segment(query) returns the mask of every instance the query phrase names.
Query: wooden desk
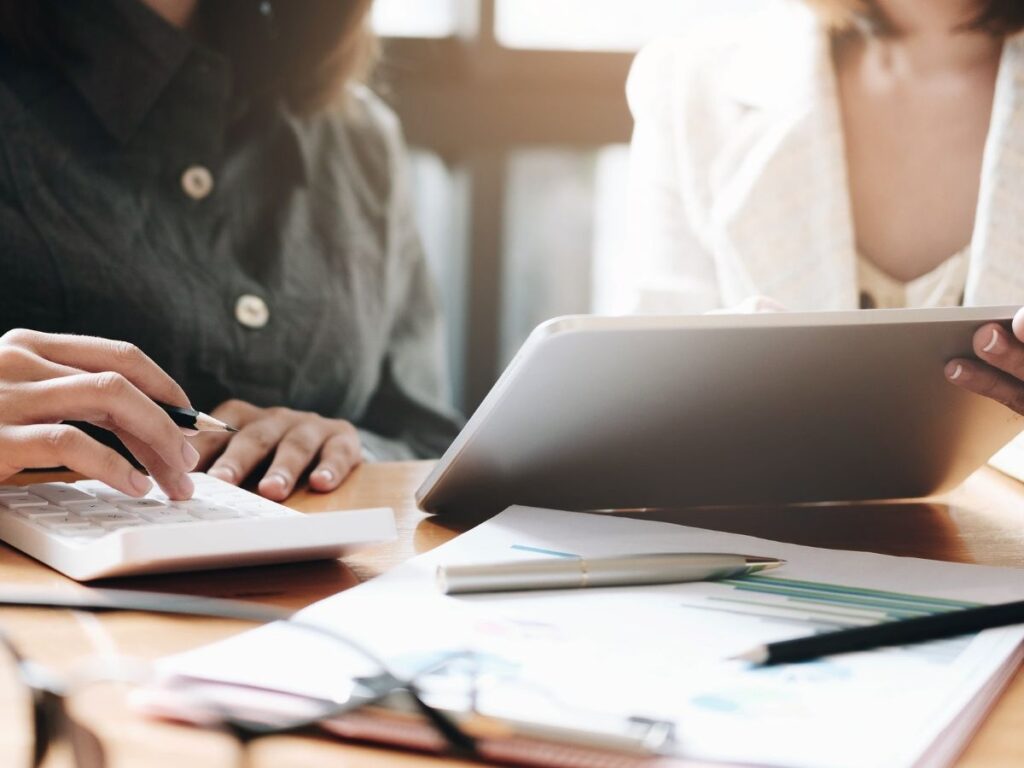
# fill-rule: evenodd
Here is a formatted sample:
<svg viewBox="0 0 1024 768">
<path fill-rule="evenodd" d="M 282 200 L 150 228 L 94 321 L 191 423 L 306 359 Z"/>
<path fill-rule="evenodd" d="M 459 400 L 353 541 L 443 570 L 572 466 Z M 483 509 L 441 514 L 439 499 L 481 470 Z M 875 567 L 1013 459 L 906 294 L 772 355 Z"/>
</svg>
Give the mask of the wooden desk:
<svg viewBox="0 0 1024 768">
<path fill-rule="evenodd" d="M 693 510 L 671 516 L 677 522 L 804 544 L 1024 568 L 1024 485 L 985 468 L 947 498 L 927 503 L 784 509 Z M 289 608 L 301 607 L 354 585 L 450 539 L 456 532 L 416 510 L 411 495 L 431 467 L 427 462 L 362 466 L 340 490 L 327 496 L 300 492 L 289 503 L 297 509 L 308 511 L 388 505 L 396 510 L 400 538 L 394 543 L 366 550 L 342 562 L 324 562 L 119 580 L 106 585 L 249 600 Z M 39 611 L 0 609 L 0 623 L 23 649 L 42 662 L 63 668 L 112 641 L 120 652 L 150 658 L 191 648 L 245 629 L 245 625 L 217 620 L 157 617 L 136 614 L 104 616 L 95 621 Z M 132 713 L 120 692 L 104 691 L 95 698 L 95 726 L 109 746 L 110 766 L 179 766 L 220 768 L 231 765 L 232 746 L 225 737 L 148 721 Z M 386 765 L 427 768 L 440 762 L 423 757 L 337 743 L 322 737 L 277 737 L 256 749 L 254 765 L 282 768 L 331 764 L 354 768 Z M 1024 673 L 1018 674 L 961 760 L 960 765 L 996 767 L 1024 765 Z M 79 586 L 15 551 L 0 545 L 0 583 L 74 590 Z M 24 482 L 62 479 L 66 476 L 32 474 Z M 48 766 L 69 765 L 58 756 Z M 0 689 L 0 716 L 6 695 Z M 0 745 L 6 733 L 0 726 Z"/>
</svg>

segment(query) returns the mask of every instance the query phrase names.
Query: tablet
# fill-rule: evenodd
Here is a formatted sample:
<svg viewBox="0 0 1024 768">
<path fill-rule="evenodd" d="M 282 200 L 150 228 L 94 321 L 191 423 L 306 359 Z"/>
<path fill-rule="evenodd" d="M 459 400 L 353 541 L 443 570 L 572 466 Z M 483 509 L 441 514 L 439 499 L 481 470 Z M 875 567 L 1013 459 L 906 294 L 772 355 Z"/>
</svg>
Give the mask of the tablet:
<svg viewBox="0 0 1024 768">
<path fill-rule="evenodd" d="M 999 321 L 1008 327 L 1016 308 L 955 308 L 941 309 L 657 317 L 562 316 L 540 325 L 533 333 L 417 493 L 417 501 L 424 511 L 474 516 L 491 515 L 513 504 L 573 510 L 630 509 L 921 498 L 956 486 L 1022 429 L 1024 420 L 1001 405 L 947 383 L 943 370 L 949 358 L 972 355 L 972 335 L 983 322 Z"/>
</svg>

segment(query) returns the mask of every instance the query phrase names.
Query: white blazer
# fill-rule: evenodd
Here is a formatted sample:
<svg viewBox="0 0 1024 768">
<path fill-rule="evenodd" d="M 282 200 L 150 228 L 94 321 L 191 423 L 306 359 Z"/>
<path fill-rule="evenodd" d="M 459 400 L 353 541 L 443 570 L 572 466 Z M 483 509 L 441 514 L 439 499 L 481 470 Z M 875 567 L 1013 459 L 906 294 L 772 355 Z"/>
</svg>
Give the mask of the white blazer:
<svg viewBox="0 0 1024 768">
<path fill-rule="evenodd" d="M 631 152 L 628 255 L 634 265 L 632 293 L 640 311 L 661 313 L 700 312 L 735 305 L 754 295 L 770 296 L 792 310 L 855 309 L 858 305 L 855 241 L 846 170 L 842 124 L 828 34 L 810 9 L 788 2 L 744 22 L 706 28 L 685 37 L 659 41 L 638 54 L 626 90 L 636 123 Z M 1024 304 L 1024 35 L 1015 35 L 1004 46 L 985 151 L 965 299 L 969 305 Z"/>
</svg>

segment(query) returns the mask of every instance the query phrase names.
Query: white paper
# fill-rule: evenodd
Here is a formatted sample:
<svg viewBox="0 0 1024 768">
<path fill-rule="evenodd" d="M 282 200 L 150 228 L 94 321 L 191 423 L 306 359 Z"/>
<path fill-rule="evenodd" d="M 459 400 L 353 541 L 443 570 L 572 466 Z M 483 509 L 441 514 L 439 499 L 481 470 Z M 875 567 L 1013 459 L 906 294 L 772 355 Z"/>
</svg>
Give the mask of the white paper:
<svg viewBox="0 0 1024 768">
<path fill-rule="evenodd" d="M 366 584 L 314 604 L 300 616 L 359 640 L 405 674 L 424 667 L 436 656 L 472 650 L 482 683 L 476 705 L 485 711 L 514 718 L 584 725 L 606 716 L 663 719 L 675 722 L 679 754 L 692 758 L 772 765 L 830 767 L 946 765 L 972 730 L 955 720 L 967 710 L 980 717 L 977 701 L 991 694 L 992 681 L 1002 681 L 1024 637 L 1024 627 L 991 630 L 971 637 L 835 657 L 804 664 L 758 669 L 726 659 L 757 644 L 837 628 L 985 603 L 1024 599 L 1024 575 L 1021 571 L 806 547 L 650 521 L 514 507 L 484 524 Z M 689 584 L 446 597 L 438 591 L 433 574 L 439 564 L 494 562 L 561 555 L 593 557 L 665 551 L 727 552 L 783 558 L 788 565 L 755 578 Z M 371 672 L 374 666 L 324 640 L 273 625 L 165 661 L 164 670 L 173 675 L 232 682 L 331 700 L 344 700 L 351 688 L 350 675 Z"/>
</svg>

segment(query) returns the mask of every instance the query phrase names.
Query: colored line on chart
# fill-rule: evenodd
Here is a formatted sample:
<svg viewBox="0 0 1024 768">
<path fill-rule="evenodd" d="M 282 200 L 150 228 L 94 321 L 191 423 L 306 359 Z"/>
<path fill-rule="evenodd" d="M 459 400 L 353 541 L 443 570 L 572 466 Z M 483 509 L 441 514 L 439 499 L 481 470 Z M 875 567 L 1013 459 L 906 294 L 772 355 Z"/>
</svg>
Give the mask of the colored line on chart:
<svg viewBox="0 0 1024 768">
<path fill-rule="evenodd" d="M 799 610 L 800 615 L 787 615 L 781 612 L 777 614 L 769 613 L 764 610 L 766 606 L 762 604 L 753 609 L 747 609 L 710 605 L 692 602 L 684 602 L 679 605 L 687 609 L 716 612 L 749 617 L 780 623 L 802 626 L 810 626 L 815 628 L 832 629 L 845 628 L 862 625 L 829 618 L 816 618 L 803 609 Z M 779 606 L 780 611 L 795 612 L 799 609 L 791 608 L 783 608 Z"/>
<path fill-rule="evenodd" d="M 768 592 L 768 587 L 775 586 L 785 589 L 797 588 L 822 593 L 847 594 L 877 598 L 898 599 L 909 603 L 926 604 L 956 608 L 978 607 L 983 604 L 957 600 L 886 591 L 793 579 L 753 575 L 726 580 L 722 582 L 743 585 L 752 585 L 764 588 Z"/>
<path fill-rule="evenodd" d="M 516 544 L 509 547 L 515 550 L 540 554 L 562 558 L 575 559 L 579 559 L 580 556 L 576 554 L 547 549 L 525 545 Z"/>
<path fill-rule="evenodd" d="M 682 603 L 683 608 L 716 611 L 759 618 L 768 621 L 806 625 L 818 632 L 949 612 L 978 605 L 970 602 L 774 577 L 753 576 L 722 580 L 718 583 L 732 590 L 732 596 L 717 594 L 708 595 L 700 602 Z M 901 649 L 936 663 L 951 663 L 971 642 L 970 636 L 909 646 Z"/>
<path fill-rule="evenodd" d="M 786 602 L 820 605 L 879 613 L 891 619 L 909 618 L 915 616 L 938 614 L 975 606 L 976 603 L 859 588 L 805 581 L 756 576 L 743 578 L 723 580 L 723 584 L 731 586 L 737 591 L 760 594 L 782 598 Z"/>
</svg>

